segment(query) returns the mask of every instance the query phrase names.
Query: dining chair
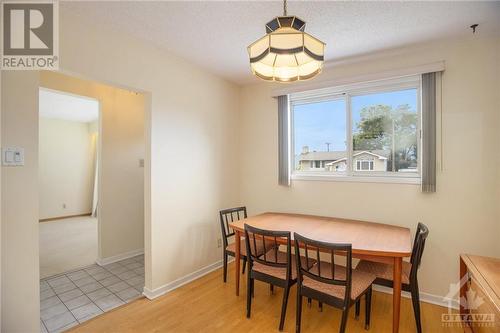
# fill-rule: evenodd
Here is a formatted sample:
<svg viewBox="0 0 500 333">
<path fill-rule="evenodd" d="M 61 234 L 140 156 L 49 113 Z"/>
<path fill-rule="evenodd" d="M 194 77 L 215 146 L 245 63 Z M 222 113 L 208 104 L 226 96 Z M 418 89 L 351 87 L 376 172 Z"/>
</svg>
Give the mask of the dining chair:
<svg viewBox="0 0 500 333">
<path fill-rule="evenodd" d="M 235 257 L 236 245 L 235 243 L 229 243 L 229 238 L 235 235 L 235 231 L 230 228 L 229 223 L 237 221 L 247 217 L 247 211 L 245 206 L 241 206 L 243 207 L 238 207 L 221 210 L 219 213 L 221 226 L 223 246 L 223 281 L 226 282 L 227 280 L 227 274 L 228 256 L 232 256 Z M 245 241 L 244 239 L 241 239 L 240 244 L 240 256 L 243 261 L 242 269 L 242 273 L 244 275 L 246 266 L 247 259 Z M 262 254 L 264 250 L 262 246 L 257 247 L 257 253 Z M 271 249 L 271 245 L 269 241 L 268 244 L 267 249 Z"/>
<path fill-rule="evenodd" d="M 289 293 L 291 286 L 296 283 L 297 277 L 297 269 L 295 256 L 292 254 L 291 233 L 287 231 L 273 231 L 256 228 L 246 224 L 244 226 L 245 233 L 246 247 L 248 255 L 247 295 L 247 318 L 250 318 L 252 297 L 254 293 L 254 280 L 258 280 L 284 289 L 279 327 L 280 332 L 283 330 Z M 305 257 L 299 257 L 298 261 L 305 267 L 311 267 L 315 262 L 313 259 L 307 261 Z M 264 253 L 260 254 L 255 251 L 260 246 L 264 247 Z M 285 252 L 279 250 L 280 242 L 285 248 Z M 271 240 L 271 248 L 266 245 Z"/>
<path fill-rule="evenodd" d="M 403 261 L 402 270 L 402 290 L 412 293 L 411 294 L 417 331 L 419 333 L 422 332 L 421 324 L 419 291 L 417 275 L 424 249 L 426 239 L 429 233 L 428 227 L 421 223 L 418 223 L 417 229 L 414 240 L 410 262 Z M 389 264 L 373 262 L 365 260 L 361 260 L 357 265 L 356 269 L 375 274 L 377 278 L 374 283 L 375 284 L 393 288 L 393 266 Z"/>
<path fill-rule="evenodd" d="M 221 210 L 219 213 L 220 217 L 220 221 L 222 234 L 223 248 L 223 278 L 224 284 L 227 280 L 227 274 L 228 256 L 236 257 L 235 256 L 236 247 L 234 242 L 230 244 L 228 243 L 229 238 L 235 235 L 235 231 L 230 228 L 229 223 L 237 221 L 247 217 L 247 211 L 245 206 L 241 206 L 243 207 L 238 207 Z M 242 273 L 245 274 L 246 261 L 247 261 L 245 244 L 245 240 L 242 238 L 240 245 L 240 254 L 243 261 Z"/>
<path fill-rule="evenodd" d="M 296 258 L 300 257 L 300 251 L 303 251 L 307 261 L 310 254 L 316 257 L 316 263 L 311 267 L 304 266 L 300 260 L 297 260 L 298 274 L 297 284 L 296 329 L 296 333 L 300 333 L 301 327 L 302 297 L 306 297 L 318 300 L 321 305 L 324 303 L 342 310 L 342 314 L 340 328 L 341 333 L 345 332 L 346 328 L 349 308 L 354 304 L 358 304 L 363 295 L 365 295 L 366 304 L 365 321 L 365 329 L 369 330 L 370 320 L 372 288 L 372 284 L 376 277 L 372 274 L 352 269 L 352 248 L 351 244 L 343 244 L 327 243 L 307 238 L 296 233 L 294 233 L 295 250 Z M 346 266 L 335 265 L 335 255 L 346 256 Z M 329 256 L 330 262 L 320 261 L 320 251 Z M 356 308 L 356 317 L 359 317 L 359 308 Z"/>
</svg>

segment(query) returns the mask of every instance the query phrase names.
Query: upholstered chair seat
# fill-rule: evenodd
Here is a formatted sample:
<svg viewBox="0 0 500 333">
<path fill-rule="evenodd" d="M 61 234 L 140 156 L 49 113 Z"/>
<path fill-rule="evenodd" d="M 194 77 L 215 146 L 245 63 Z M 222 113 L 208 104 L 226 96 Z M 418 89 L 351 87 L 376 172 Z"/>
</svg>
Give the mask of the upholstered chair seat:
<svg viewBox="0 0 500 333">
<path fill-rule="evenodd" d="M 246 251 L 246 246 L 245 239 L 244 237 L 241 241 L 240 246 L 240 252 L 241 256 L 245 256 L 245 258 L 247 254 Z M 258 255 L 262 255 L 264 252 L 264 246 L 262 242 L 256 242 L 257 249 L 256 252 Z M 236 252 L 236 244 L 233 242 L 226 247 L 226 251 L 231 252 L 229 253 L 235 254 Z M 265 249 L 268 250 L 273 248 L 275 244 L 271 241 L 266 241 L 266 244 Z M 253 247 L 253 244 L 250 245 Z"/>
<path fill-rule="evenodd" d="M 351 299 L 355 300 L 369 288 L 377 277 L 373 274 L 355 269 L 353 269 L 352 272 Z M 343 286 L 324 283 L 310 278 L 308 276 L 304 276 L 302 285 L 305 287 L 310 288 L 337 298 L 343 299 L 345 295 L 345 287 Z M 331 264 L 327 262 L 321 262 L 321 276 L 332 280 L 332 273 Z M 346 280 L 346 267 L 338 265 L 335 265 L 335 279 Z M 319 275 L 318 268 L 318 264 L 315 264 L 310 271 L 312 274 Z"/>
</svg>

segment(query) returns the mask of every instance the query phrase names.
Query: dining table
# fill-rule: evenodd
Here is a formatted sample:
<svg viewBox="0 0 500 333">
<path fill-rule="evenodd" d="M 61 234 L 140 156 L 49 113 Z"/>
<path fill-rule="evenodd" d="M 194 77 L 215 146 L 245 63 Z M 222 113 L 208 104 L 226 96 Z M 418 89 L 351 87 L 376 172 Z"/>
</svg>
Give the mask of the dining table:
<svg viewBox="0 0 500 333">
<path fill-rule="evenodd" d="M 402 284 L 402 259 L 411 256 L 411 236 L 409 228 L 372 222 L 330 217 L 284 213 L 268 212 L 229 223 L 230 227 L 235 231 L 235 281 L 236 295 L 239 296 L 240 274 L 240 254 L 241 240 L 244 235 L 244 225 L 247 224 L 260 229 L 291 232 L 292 240 L 294 232 L 311 239 L 331 243 L 348 243 L 352 245 L 352 257 L 393 265 L 393 291 L 392 332 L 399 332 L 401 292 Z"/>
</svg>

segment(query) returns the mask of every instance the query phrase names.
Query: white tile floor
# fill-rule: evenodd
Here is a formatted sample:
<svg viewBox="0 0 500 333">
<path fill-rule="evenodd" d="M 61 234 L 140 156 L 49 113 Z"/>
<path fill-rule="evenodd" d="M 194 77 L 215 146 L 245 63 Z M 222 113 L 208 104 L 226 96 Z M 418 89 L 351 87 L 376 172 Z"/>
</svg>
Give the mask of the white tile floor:
<svg viewBox="0 0 500 333">
<path fill-rule="evenodd" d="M 133 300 L 141 296 L 144 285 L 144 256 L 141 255 L 104 266 L 93 265 L 82 269 L 46 278 L 40 280 L 41 317 L 41 332 L 61 332 L 103 313 Z"/>
</svg>

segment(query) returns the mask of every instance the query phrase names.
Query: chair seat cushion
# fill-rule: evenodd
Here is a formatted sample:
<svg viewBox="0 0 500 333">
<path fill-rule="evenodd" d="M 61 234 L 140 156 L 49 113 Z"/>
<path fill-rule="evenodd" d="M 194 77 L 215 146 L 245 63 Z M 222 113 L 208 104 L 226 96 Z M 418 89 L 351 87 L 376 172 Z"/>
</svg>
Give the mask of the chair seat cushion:
<svg viewBox="0 0 500 333">
<path fill-rule="evenodd" d="M 246 256 L 246 246 L 245 239 L 244 237 L 241 241 L 240 246 L 240 253 L 242 256 Z M 233 254 L 237 253 L 236 252 L 236 244 L 237 243 L 233 242 L 226 247 L 226 251 L 230 252 Z M 260 255 L 264 253 L 264 247 L 262 242 L 256 242 L 257 248 L 256 254 Z M 265 245 L 266 250 L 270 249 L 274 247 L 274 242 L 272 241 L 266 241 L 266 247 Z M 250 245 L 253 247 L 253 244 Z"/>
<path fill-rule="evenodd" d="M 375 262 L 365 260 L 361 260 L 357 265 L 356 269 L 373 274 L 378 278 L 384 279 L 389 281 L 393 281 L 393 265 Z M 406 284 L 410 284 L 410 279 L 411 263 L 403 261 L 402 266 L 402 283 Z"/>
<path fill-rule="evenodd" d="M 355 269 L 353 269 L 352 272 L 351 299 L 355 300 L 367 290 L 372 284 L 376 277 L 375 275 Z M 340 299 L 344 299 L 345 295 L 345 286 L 334 285 L 318 281 L 304 275 L 302 285 L 309 288 Z M 332 267 L 330 263 L 326 262 L 321 262 L 320 265 L 321 277 L 332 279 Z M 335 265 L 334 273 L 337 280 L 346 280 L 346 266 Z M 319 275 L 318 270 L 318 264 L 315 264 L 310 271 L 311 274 Z"/>
<path fill-rule="evenodd" d="M 282 267 L 278 267 L 267 265 L 254 261 L 252 269 L 257 272 L 272 276 L 286 281 L 286 268 Z M 271 250 L 266 253 L 265 257 L 265 261 L 276 262 L 276 251 L 277 253 L 277 263 L 287 263 L 287 253 L 280 251 Z M 297 277 L 297 271 L 295 255 L 291 256 L 292 264 L 291 262 L 292 272 L 292 280 L 295 280 Z M 312 267 L 316 261 L 312 259 L 308 259 L 308 267 Z M 300 256 L 301 262 L 304 267 L 306 266 L 306 257 Z M 260 257 L 264 260 L 264 254 Z"/>
</svg>

